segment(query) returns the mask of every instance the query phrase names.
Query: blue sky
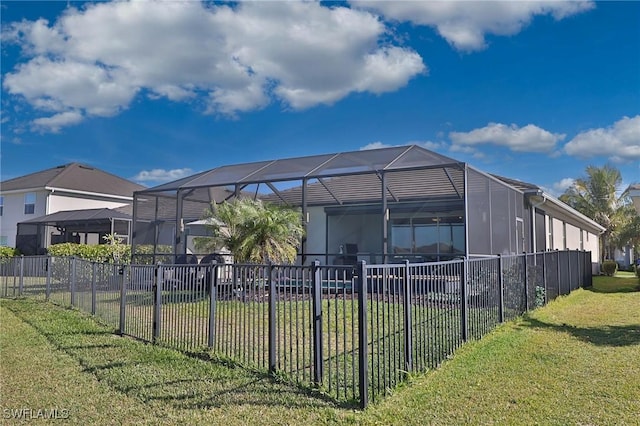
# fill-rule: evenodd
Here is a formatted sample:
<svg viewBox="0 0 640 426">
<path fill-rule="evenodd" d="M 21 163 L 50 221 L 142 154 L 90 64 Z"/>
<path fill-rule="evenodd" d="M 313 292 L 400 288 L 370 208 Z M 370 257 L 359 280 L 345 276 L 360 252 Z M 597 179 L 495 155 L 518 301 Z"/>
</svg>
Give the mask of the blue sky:
<svg viewBox="0 0 640 426">
<path fill-rule="evenodd" d="M 612 164 L 620 169 L 626 185 L 640 180 L 640 2 L 385 2 L 355 1 L 347 3 L 285 2 L 234 3 L 164 2 L 108 3 L 1 1 L 2 46 L 1 180 L 74 161 L 86 163 L 149 186 L 226 164 L 413 143 L 469 163 L 485 171 L 541 185 L 557 195 L 589 165 Z"/>
</svg>

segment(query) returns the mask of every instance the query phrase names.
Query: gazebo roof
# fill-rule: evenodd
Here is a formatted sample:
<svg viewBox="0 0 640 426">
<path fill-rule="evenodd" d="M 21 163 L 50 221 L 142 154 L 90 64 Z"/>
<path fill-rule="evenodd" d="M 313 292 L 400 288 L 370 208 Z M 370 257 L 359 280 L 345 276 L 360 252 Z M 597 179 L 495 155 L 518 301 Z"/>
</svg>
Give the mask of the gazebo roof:
<svg viewBox="0 0 640 426">
<path fill-rule="evenodd" d="M 131 215 L 123 212 L 126 209 L 115 210 L 117 209 L 100 208 L 96 209 L 92 209 L 65 211 L 61 211 L 40 217 L 21 222 L 21 224 L 57 226 L 82 225 L 94 225 L 108 223 L 113 220 L 126 220 L 130 221 L 132 219 Z M 124 206 L 130 211 L 131 206 Z"/>
</svg>

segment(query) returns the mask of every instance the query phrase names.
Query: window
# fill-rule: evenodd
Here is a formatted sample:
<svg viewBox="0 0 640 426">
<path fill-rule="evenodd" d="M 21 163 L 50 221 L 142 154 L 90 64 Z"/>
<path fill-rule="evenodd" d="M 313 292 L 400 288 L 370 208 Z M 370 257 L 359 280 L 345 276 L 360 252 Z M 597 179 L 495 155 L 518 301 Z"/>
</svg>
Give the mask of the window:
<svg viewBox="0 0 640 426">
<path fill-rule="evenodd" d="M 393 252 L 397 254 L 406 253 L 418 253 L 435 255 L 446 254 L 464 253 L 465 247 L 464 222 L 461 216 L 436 216 L 434 217 L 423 217 L 395 218 L 391 220 L 390 234 Z"/>
<path fill-rule="evenodd" d="M 26 193 L 24 198 L 25 202 L 24 207 L 24 214 L 28 215 L 36 213 L 35 212 L 36 193 Z"/>
<path fill-rule="evenodd" d="M 566 250 L 567 248 L 567 227 L 566 222 L 563 222 L 563 226 L 562 230 L 563 234 L 563 249 Z"/>
<path fill-rule="evenodd" d="M 549 246 L 550 251 L 555 249 L 554 243 L 553 226 L 553 218 L 549 216 L 548 221 L 548 225 Z"/>
<path fill-rule="evenodd" d="M 0 216 L 4 215 L 3 214 L 4 198 L 3 196 L 0 196 Z"/>
</svg>

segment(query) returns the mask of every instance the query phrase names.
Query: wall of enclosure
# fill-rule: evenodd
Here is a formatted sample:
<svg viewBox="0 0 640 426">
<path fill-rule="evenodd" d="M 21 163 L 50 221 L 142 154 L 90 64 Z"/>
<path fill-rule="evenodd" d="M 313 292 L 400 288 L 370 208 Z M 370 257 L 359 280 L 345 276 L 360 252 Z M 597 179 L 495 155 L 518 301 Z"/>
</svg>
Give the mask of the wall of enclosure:
<svg viewBox="0 0 640 426">
<path fill-rule="evenodd" d="M 253 265 L 126 265 L 98 264 L 74 258 L 26 257 L 3 259 L 0 263 L 0 297 L 26 296 L 74 307 L 93 314 L 122 334 L 181 350 L 213 352 L 251 367 L 272 371 L 300 385 L 321 387 L 337 401 L 362 407 L 382 397 L 410 374 L 435 368 L 466 340 L 480 338 L 498 325 L 580 287 L 591 285 L 591 252 L 555 251 L 532 254 L 414 264 L 369 265 L 362 261 L 355 267 L 321 265 L 317 262 L 309 266 Z"/>
<path fill-rule="evenodd" d="M 470 255 L 502 254 L 504 255 L 520 253 L 530 251 L 530 239 L 529 212 L 525 213 L 525 203 L 523 194 L 508 186 L 496 179 L 468 167 L 467 178 L 468 245 Z"/>
</svg>

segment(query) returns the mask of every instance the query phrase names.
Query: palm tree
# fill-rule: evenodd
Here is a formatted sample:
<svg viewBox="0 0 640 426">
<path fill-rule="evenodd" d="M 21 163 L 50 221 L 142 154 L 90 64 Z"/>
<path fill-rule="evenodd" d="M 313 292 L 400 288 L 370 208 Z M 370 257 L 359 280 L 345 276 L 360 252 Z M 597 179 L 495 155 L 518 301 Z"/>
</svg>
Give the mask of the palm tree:
<svg viewBox="0 0 640 426">
<path fill-rule="evenodd" d="M 622 176 L 618 169 L 608 164 L 602 167 L 588 166 L 586 170 L 586 177 L 577 179 L 574 183 L 559 199 L 594 220 L 605 228 L 600 245 L 601 261 L 612 256 L 612 241 L 616 231 L 624 221 L 625 215 L 625 195 L 621 195 Z"/>
<path fill-rule="evenodd" d="M 293 263 L 296 258 L 298 245 L 304 232 L 301 220 L 301 215 L 298 210 L 271 204 L 265 204 L 260 200 L 254 200 L 247 198 L 240 198 L 218 204 L 213 203 L 205 213 L 204 218 L 209 221 L 209 227 L 212 232 L 213 236 L 209 238 L 200 238 L 196 240 L 196 248 L 216 251 L 224 247 L 232 253 L 236 263 L 248 262 L 263 263 L 269 262 L 282 263 Z"/>
<path fill-rule="evenodd" d="M 635 247 L 636 252 L 640 251 L 640 215 L 632 204 L 624 205 L 621 223 L 613 235 L 615 246 L 623 250 L 624 247 L 629 245 Z"/>
</svg>

